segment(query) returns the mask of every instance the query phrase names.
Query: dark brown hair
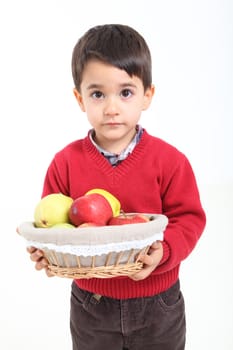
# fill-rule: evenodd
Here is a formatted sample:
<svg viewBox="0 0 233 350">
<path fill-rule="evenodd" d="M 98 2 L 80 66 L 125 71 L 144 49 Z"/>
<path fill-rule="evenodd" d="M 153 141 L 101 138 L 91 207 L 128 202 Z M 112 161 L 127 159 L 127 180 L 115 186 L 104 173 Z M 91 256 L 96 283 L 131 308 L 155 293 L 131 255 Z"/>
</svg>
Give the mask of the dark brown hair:
<svg viewBox="0 0 233 350">
<path fill-rule="evenodd" d="M 127 72 L 131 76 L 135 75 L 141 79 L 145 90 L 151 86 L 152 75 L 151 70 L 151 58 L 150 51 L 146 42 L 142 36 L 135 30 L 129 26 L 116 24 L 107 24 L 93 27 L 86 32 L 78 41 L 73 50 L 72 61 L 72 72 L 74 83 L 76 88 L 80 93 L 80 88 L 84 67 L 90 59 L 96 59 L 114 66 Z"/>
</svg>

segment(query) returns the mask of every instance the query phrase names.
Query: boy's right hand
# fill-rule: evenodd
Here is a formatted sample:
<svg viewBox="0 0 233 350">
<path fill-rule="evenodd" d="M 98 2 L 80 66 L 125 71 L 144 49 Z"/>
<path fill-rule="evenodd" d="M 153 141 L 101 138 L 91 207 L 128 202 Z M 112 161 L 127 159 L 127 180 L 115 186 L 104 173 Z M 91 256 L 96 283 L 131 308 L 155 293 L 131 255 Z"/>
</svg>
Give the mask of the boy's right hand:
<svg viewBox="0 0 233 350">
<path fill-rule="evenodd" d="M 45 269 L 45 271 L 48 277 L 52 277 L 53 275 L 48 269 L 48 262 L 44 256 L 43 251 L 40 250 L 34 247 L 27 247 L 27 251 L 30 255 L 30 259 L 34 262 L 35 262 L 35 268 L 36 270 L 40 270 Z"/>
</svg>

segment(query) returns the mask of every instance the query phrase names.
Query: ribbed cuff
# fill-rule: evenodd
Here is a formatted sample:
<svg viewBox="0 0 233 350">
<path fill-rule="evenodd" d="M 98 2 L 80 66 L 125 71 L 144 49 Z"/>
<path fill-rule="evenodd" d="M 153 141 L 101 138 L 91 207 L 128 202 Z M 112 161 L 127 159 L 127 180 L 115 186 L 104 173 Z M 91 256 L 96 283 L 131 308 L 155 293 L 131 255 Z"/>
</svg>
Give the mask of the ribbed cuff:
<svg viewBox="0 0 233 350">
<path fill-rule="evenodd" d="M 163 246 L 163 256 L 158 266 L 162 265 L 164 263 L 169 259 L 170 253 L 170 248 L 168 244 L 167 245 L 166 241 L 163 241 L 161 242 Z"/>
</svg>

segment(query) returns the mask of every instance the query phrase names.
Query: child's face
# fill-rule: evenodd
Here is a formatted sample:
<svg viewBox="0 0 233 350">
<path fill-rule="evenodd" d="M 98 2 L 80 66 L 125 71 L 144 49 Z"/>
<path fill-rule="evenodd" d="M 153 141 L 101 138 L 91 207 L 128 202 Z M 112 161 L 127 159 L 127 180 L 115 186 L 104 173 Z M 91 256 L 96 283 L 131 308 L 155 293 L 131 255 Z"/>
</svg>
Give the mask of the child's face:
<svg viewBox="0 0 233 350">
<path fill-rule="evenodd" d="M 75 88 L 74 93 L 81 108 L 85 112 L 90 123 L 95 130 L 96 142 L 101 146 L 107 150 L 118 153 L 129 144 L 135 134 L 135 127 L 141 117 L 141 112 L 149 107 L 154 91 L 153 86 L 145 91 L 141 79 L 135 76 L 130 77 L 125 71 L 97 60 L 90 60 L 86 66 L 83 74 L 80 94 Z"/>
</svg>

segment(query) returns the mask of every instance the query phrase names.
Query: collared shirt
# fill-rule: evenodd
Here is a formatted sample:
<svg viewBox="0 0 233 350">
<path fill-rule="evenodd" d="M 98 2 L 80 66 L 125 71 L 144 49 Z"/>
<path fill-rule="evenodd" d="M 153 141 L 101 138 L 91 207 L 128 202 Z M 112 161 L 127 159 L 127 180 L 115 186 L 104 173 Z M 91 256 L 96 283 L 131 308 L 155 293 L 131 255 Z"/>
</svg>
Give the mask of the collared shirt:
<svg viewBox="0 0 233 350">
<path fill-rule="evenodd" d="M 119 154 L 109 152 L 105 150 L 97 144 L 94 140 L 94 132 L 95 134 L 94 128 L 89 134 L 90 140 L 100 153 L 114 166 L 118 165 L 119 163 L 128 157 L 135 147 L 140 140 L 143 132 L 143 130 L 142 126 L 138 125 L 136 127 L 136 134 L 128 146 Z"/>
</svg>

